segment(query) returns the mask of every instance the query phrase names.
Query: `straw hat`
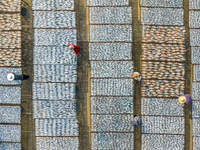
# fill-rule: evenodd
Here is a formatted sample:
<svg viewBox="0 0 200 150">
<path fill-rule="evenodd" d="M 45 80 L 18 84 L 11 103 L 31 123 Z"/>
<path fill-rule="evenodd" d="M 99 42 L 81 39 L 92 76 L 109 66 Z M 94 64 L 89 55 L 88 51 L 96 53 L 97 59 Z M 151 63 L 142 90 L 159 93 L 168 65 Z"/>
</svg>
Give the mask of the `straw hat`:
<svg viewBox="0 0 200 150">
<path fill-rule="evenodd" d="M 184 104 L 186 101 L 186 97 L 184 96 L 179 96 L 178 101 L 182 104 Z"/>
<path fill-rule="evenodd" d="M 74 50 L 74 48 L 71 44 L 69 47 L 69 50 Z"/>
<path fill-rule="evenodd" d="M 139 79 L 139 74 L 135 74 L 137 73 L 133 74 L 132 73 L 133 78 L 137 79 L 138 77 Z"/>
</svg>

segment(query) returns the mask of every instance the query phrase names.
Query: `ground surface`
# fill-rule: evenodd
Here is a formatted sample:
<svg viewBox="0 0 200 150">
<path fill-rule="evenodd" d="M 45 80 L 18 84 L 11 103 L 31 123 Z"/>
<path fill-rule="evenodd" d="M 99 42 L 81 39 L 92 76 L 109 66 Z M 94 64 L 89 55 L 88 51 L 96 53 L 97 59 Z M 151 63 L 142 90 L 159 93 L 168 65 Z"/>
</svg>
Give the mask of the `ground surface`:
<svg viewBox="0 0 200 150">
<path fill-rule="evenodd" d="M 19 149 L 30 150 L 39 149 L 43 150 L 66 149 L 79 149 L 83 150 L 96 149 L 134 149 L 138 150 L 161 149 L 195 150 L 199 149 L 200 135 L 199 129 L 200 85 L 200 48 L 199 34 L 200 30 L 200 0 L 194 0 L 139 0 L 66 0 L 62 1 L 56 0 L 28 0 L 24 1 L 16 0 L 5 0 L 0 3 L 0 82 L 0 111 L 2 115 L 0 119 L 0 149 Z M 18 81 L 8 82 L 5 76 L 11 71 L 17 74 L 26 74 L 31 77 L 22 83 Z M 192 105 L 181 105 L 173 94 L 187 93 L 192 95 Z M 67 43 L 80 45 L 83 49 L 77 58 L 74 53 L 68 50 Z M 134 115 L 140 116 L 142 121 L 141 127 L 133 128 L 130 123 Z M 134 82 L 131 75 L 134 71 L 139 72 L 143 79 L 139 82 Z M 26 16 L 21 16 L 21 6 L 26 8 Z"/>
</svg>

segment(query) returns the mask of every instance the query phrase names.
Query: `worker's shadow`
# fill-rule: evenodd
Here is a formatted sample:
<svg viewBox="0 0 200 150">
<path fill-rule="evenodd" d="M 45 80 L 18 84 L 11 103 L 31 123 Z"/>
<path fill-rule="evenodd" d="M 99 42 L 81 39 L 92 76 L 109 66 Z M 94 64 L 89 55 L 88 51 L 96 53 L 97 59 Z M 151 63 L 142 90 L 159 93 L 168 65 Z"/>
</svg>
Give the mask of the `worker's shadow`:
<svg viewBox="0 0 200 150">
<path fill-rule="evenodd" d="M 31 76 L 25 75 L 24 76 L 24 80 L 31 78 L 29 77 Z"/>
<path fill-rule="evenodd" d="M 141 122 L 141 133 L 146 133 L 146 130 L 144 125 L 142 121 Z"/>
</svg>

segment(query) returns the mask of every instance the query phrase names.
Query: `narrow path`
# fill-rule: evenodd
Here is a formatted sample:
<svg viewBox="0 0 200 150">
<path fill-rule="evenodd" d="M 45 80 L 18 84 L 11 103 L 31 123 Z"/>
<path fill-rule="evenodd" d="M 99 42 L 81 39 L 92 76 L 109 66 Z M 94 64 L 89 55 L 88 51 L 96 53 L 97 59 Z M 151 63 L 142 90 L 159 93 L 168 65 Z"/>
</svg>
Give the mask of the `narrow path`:
<svg viewBox="0 0 200 150">
<path fill-rule="evenodd" d="M 34 35 L 32 26 L 33 20 L 31 7 L 32 3 L 32 0 L 24 0 L 21 4 L 21 6 L 26 8 L 26 15 L 22 16 L 21 15 L 22 21 L 22 33 L 21 31 L 22 37 L 22 70 L 23 74 L 28 75 L 31 77 L 27 80 L 22 81 L 21 91 L 21 102 L 22 110 L 21 114 L 22 130 L 21 136 L 22 142 L 22 149 L 27 150 L 34 150 L 36 149 L 35 136 L 35 126 L 33 117 L 32 94 L 33 73 L 33 43 Z"/>
<path fill-rule="evenodd" d="M 90 150 L 90 146 L 91 142 L 90 137 L 90 129 L 91 131 L 90 124 L 90 73 L 89 52 L 89 25 L 88 21 L 89 13 L 88 9 L 86 6 L 86 0 L 75 0 L 76 21 L 77 33 L 77 44 L 81 46 L 84 49 L 78 55 L 77 77 L 76 87 L 77 87 L 76 95 L 77 105 L 77 116 L 79 128 L 79 149 L 82 150 Z"/>
<path fill-rule="evenodd" d="M 134 71 L 139 72 L 141 75 L 142 68 L 141 64 L 142 48 L 142 28 L 140 15 L 141 15 L 139 6 L 140 0 L 130 0 L 130 6 L 132 6 L 132 18 L 133 22 L 132 28 L 133 32 L 132 34 L 133 38 L 132 53 L 132 57 L 134 61 Z M 140 117 L 141 119 L 141 82 L 136 82 L 135 86 L 134 87 L 134 115 L 136 115 Z M 134 129 L 134 149 L 137 150 L 141 150 L 141 125 Z M 143 77 L 142 78 L 143 80 Z"/>
<path fill-rule="evenodd" d="M 191 3 L 191 1 L 189 0 L 183 0 L 184 16 L 184 24 L 186 33 L 185 34 L 185 47 L 186 51 L 185 56 L 186 60 L 185 61 L 185 88 L 184 92 L 190 94 L 191 96 L 192 92 L 192 72 L 191 57 L 190 38 L 190 31 L 191 25 L 190 18 L 189 3 Z M 185 150 L 191 150 L 193 149 L 192 130 L 192 104 L 188 105 L 186 105 L 184 106 L 185 124 Z M 192 103 L 191 101 L 190 103 Z"/>
</svg>

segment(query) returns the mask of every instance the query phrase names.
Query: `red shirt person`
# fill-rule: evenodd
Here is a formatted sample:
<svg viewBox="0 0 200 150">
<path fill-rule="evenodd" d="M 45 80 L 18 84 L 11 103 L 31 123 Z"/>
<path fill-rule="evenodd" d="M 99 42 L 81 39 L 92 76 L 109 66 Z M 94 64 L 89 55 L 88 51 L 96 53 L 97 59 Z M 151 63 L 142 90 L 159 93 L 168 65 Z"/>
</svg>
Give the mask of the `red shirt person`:
<svg viewBox="0 0 200 150">
<path fill-rule="evenodd" d="M 81 49 L 81 47 L 77 45 L 69 44 L 66 45 L 70 47 L 69 48 L 70 50 L 74 50 L 74 52 L 76 53 L 76 57 L 77 56 Z"/>
</svg>

